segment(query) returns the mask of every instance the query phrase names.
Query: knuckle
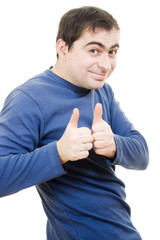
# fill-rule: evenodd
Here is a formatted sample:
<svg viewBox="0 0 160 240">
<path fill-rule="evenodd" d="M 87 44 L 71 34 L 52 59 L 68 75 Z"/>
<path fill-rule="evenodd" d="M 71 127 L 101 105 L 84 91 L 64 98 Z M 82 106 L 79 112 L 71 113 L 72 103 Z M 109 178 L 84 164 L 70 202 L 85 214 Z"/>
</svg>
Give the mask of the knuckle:
<svg viewBox="0 0 160 240">
<path fill-rule="evenodd" d="M 87 127 L 88 134 L 91 135 L 92 133 L 90 129 L 88 128 Z"/>
<path fill-rule="evenodd" d="M 78 160 L 78 157 L 76 153 L 72 153 L 71 156 L 71 160 L 74 161 Z"/>
<path fill-rule="evenodd" d="M 85 153 L 85 157 L 86 159 L 89 155 L 89 151 L 86 151 Z"/>
<path fill-rule="evenodd" d="M 91 150 L 92 147 L 90 146 L 93 144 L 88 143 L 87 145 L 86 143 L 87 151 Z"/>
<path fill-rule="evenodd" d="M 85 127 L 83 128 L 84 132 L 85 132 L 89 134 L 91 134 L 91 130 L 89 128 Z"/>
<path fill-rule="evenodd" d="M 96 140 L 96 134 L 94 132 L 92 135 L 93 140 Z"/>
<path fill-rule="evenodd" d="M 94 137 L 92 136 L 93 135 L 89 136 L 88 142 L 90 143 L 93 142 Z"/>
<path fill-rule="evenodd" d="M 89 145 L 89 150 L 91 150 L 93 146 L 91 142 Z"/>
<path fill-rule="evenodd" d="M 98 145 L 96 141 L 94 143 L 94 148 L 98 148 Z"/>
</svg>

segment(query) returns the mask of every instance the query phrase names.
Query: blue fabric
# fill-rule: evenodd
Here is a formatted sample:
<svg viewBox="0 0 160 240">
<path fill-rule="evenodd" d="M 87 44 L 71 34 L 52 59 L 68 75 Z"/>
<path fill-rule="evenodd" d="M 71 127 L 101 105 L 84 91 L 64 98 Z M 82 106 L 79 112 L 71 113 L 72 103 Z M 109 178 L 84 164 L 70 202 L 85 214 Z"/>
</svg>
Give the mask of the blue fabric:
<svg viewBox="0 0 160 240">
<path fill-rule="evenodd" d="M 20 86 L 10 93 L 6 100 L 0 115 L 0 196 L 5 196 L 16 192 L 31 186 L 36 185 L 41 198 L 44 209 L 48 218 L 47 227 L 47 240 L 140 240 L 141 238 L 139 234 L 132 224 L 130 217 L 130 208 L 125 201 L 125 184 L 115 175 L 115 165 L 120 165 L 132 169 L 137 169 L 141 170 L 146 169 L 148 162 L 148 149 L 144 138 L 133 126 L 128 120 L 120 108 L 114 97 L 113 91 L 109 85 L 105 84 L 103 88 L 96 90 L 89 90 L 80 88 L 75 86 L 54 74 L 51 70 L 47 69 L 44 73 L 36 76 Z M 103 118 L 111 127 L 114 134 L 117 150 L 116 156 L 114 160 L 95 154 L 94 149 L 90 150 L 89 158 L 73 162 L 69 161 L 62 167 L 56 147 L 56 141 L 61 138 L 75 107 L 79 108 L 80 114 L 78 127 L 87 127 L 91 129 L 93 118 L 95 104 L 99 102 L 103 105 Z"/>
</svg>

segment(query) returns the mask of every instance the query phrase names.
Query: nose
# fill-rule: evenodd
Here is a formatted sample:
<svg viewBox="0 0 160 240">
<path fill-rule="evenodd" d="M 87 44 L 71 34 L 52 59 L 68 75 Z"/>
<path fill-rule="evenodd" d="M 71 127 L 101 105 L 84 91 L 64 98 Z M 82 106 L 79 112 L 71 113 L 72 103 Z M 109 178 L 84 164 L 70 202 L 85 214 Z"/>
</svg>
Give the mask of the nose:
<svg viewBox="0 0 160 240">
<path fill-rule="evenodd" d="M 98 62 L 97 61 L 97 66 L 100 68 L 102 68 L 100 69 L 106 72 L 109 70 L 111 70 L 111 61 L 108 55 L 109 54 L 104 54 L 103 56 L 101 55 Z"/>
</svg>

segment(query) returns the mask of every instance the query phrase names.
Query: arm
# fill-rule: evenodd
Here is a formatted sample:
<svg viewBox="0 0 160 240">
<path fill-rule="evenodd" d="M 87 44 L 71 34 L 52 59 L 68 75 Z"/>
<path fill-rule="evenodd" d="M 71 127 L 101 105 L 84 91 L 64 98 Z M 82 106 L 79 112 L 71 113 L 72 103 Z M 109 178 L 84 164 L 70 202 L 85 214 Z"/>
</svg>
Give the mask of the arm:
<svg viewBox="0 0 160 240">
<path fill-rule="evenodd" d="M 44 123 L 45 125 L 44 119 L 36 103 L 28 96 L 24 93 L 18 90 L 12 93 L 7 99 L 4 107 L 0 115 L 0 196 L 8 195 L 16 192 L 28 187 L 42 183 L 65 173 L 60 161 L 59 158 L 56 145 L 56 142 L 52 142 L 44 146 L 40 147 L 38 145 L 40 139 L 43 135 Z"/>
<path fill-rule="evenodd" d="M 92 128 L 94 140 L 94 149 L 96 153 L 102 155 L 106 157 L 108 162 L 112 165 L 120 165 L 127 168 L 133 169 L 137 169 L 141 170 L 146 169 L 149 159 L 148 152 L 148 148 L 145 140 L 141 134 L 136 130 L 135 130 L 133 126 L 126 117 L 120 108 L 114 97 L 113 93 L 110 87 L 108 86 L 106 93 L 108 97 L 109 101 L 109 110 L 111 118 L 111 127 L 102 119 L 102 108 L 101 104 L 97 104 L 95 108 L 94 118 Z"/>
<path fill-rule="evenodd" d="M 126 117 L 122 110 L 120 109 L 119 104 L 115 99 L 113 93 L 112 94 L 112 101 L 110 106 L 111 118 L 112 124 L 111 122 L 111 127 L 114 134 L 114 137 L 116 145 L 116 156 L 113 162 L 114 165 L 120 165 L 125 167 L 131 169 L 143 170 L 147 168 L 149 160 L 149 156 L 147 144 L 144 138 L 134 127 Z"/>
</svg>

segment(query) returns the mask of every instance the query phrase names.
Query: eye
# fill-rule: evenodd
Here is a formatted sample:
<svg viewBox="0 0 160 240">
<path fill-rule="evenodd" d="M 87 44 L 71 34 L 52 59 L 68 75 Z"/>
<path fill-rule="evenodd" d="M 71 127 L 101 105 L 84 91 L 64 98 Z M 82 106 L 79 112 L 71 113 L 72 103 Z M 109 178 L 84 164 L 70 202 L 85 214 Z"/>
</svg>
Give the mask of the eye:
<svg viewBox="0 0 160 240">
<path fill-rule="evenodd" d="M 110 52 L 109 50 L 109 55 L 114 56 L 117 54 L 117 50 L 111 50 Z"/>
<path fill-rule="evenodd" d="M 96 49 L 91 49 L 89 52 L 93 55 L 96 55 L 100 52 Z"/>
</svg>

